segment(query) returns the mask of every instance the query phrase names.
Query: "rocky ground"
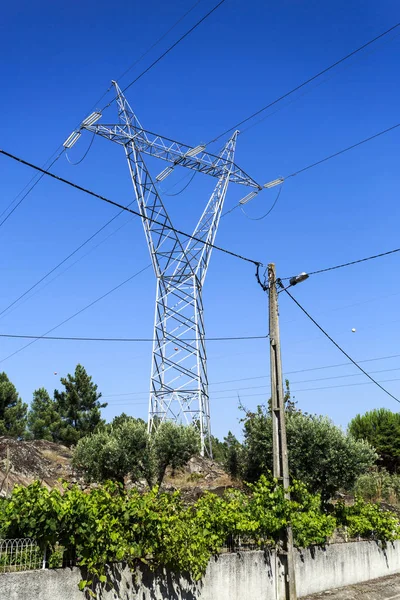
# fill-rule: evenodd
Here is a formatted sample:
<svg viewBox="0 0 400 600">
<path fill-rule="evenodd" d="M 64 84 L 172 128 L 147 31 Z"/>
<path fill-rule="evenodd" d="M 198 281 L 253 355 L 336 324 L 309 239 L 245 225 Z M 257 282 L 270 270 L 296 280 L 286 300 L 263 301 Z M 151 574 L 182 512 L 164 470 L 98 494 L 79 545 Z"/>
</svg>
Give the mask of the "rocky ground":
<svg viewBox="0 0 400 600">
<path fill-rule="evenodd" d="M 83 483 L 74 472 L 71 465 L 72 452 L 69 448 L 50 442 L 40 440 L 28 441 L 20 441 L 10 437 L 0 436 L 0 496 L 7 496 L 12 490 L 15 484 L 28 485 L 34 481 L 39 480 L 49 488 L 60 486 L 60 480 Z M 173 491 L 179 488 L 188 500 L 196 500 L 205 489 L 221 495 L 226 488 L 235 486 L 235 482 L 227 475 L 219 464 L 209 459 L 200 457 L 193 457 L 185 468 L 173 473 L 169 469 L 164 480 L 163 489 Z M 127 488 L 132 486 L 127 480 Z"/>
<path fill-rule="evenodd" d="M 10 437 L 0 436 L 0 496 L 7 496 L 16 484 L 28 485 L 37 479 L 50 488 L 58 486 L 60 480 L 73 480 L 73 472 L 70 464 L 72 453 L 68 448 L 49 442 L 40 440 L 28 441 L 20 441 Z"/>
</svg>

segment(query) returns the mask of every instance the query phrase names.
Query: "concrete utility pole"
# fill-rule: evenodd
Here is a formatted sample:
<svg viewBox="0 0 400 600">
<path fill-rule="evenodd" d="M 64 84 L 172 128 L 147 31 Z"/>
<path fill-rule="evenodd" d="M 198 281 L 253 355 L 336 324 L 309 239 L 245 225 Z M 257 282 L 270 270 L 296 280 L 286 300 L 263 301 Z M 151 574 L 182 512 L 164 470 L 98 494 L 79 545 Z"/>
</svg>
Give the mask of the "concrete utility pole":
<svg viewBox="0 0 400 600">
<path fill-rule="evenodd" d="M 284 397 L 281 358 L 279 320 L 275 265 L 268 264 L 269 315 L 270 355 L 271 389 L 271 408 L 273 432 L 273 475 L 283 486 L 286 498 L 290 500 L 288 458 L 286 432 Z M 297 600 L 295 577 L 293 547 L 293 537 L 292 528 L 288 525 L 283 536 L 283 550 L 280 554 L 281 562 L 284 568 L 284 577 L 285 575 L 283 594 L 278 597 L 287 600 Z"/>
</svg>

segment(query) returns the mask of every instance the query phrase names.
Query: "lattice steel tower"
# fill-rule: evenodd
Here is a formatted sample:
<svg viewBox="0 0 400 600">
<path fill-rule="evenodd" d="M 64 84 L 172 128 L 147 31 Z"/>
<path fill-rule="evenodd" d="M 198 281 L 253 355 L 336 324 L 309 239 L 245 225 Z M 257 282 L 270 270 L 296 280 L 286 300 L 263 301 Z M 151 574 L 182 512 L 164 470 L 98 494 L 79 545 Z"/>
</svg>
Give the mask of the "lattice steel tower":
<svg viewBox="0 0 400 600">
<path fill-rule="evenodd" d="M 64 145 L 67 149 L 77 141 L 83 128 L 119 144 L 124 148 L 157 282 L 148 422 L 150 434 L 158 423 L 168 419 L 189 424 L 194 422 L 199 428 L 202 455 L 207 454 L 211 456 L 211 433 L 202 290 L 219 222 L 229 182 L 238 183 L 255 189 L 245 199 L 255 196 L 262 188 L 233 162 L 238 131 L 234 132 L 218 156 L 207 153 L 204 146 L 191 147 L 144 130 L 116 82 L 114 82 L 120 122 L 115 125 L 97 125 L 101 112 L 95 112 L 83 121 L 79 129 L 72 133 Z M 174 229 L 162 200 L 143 158 L 144 153 L 172 163 L 156 177 L 156 181 L 161 181 L 170 174 L 177 165 L 207 174 L 217 178 L 216 186 L 193 233 L 193 239 L 182 238 Z"/>
</svg>

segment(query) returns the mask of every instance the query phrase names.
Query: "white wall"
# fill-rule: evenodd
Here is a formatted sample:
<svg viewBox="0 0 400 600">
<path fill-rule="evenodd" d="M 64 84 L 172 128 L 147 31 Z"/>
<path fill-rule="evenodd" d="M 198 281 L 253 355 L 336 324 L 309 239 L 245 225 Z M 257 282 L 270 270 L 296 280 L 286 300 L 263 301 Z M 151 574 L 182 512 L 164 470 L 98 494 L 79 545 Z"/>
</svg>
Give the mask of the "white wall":
<svg viewBox="0 0 400 600">
<path fill-rule="evenodd" d="M 165 571 L 154 573 L 142 568 L 132 575 L 127 567 L 115 566 L 112 572 L 112 588 L 98 592 L 97 600 L 276 600 L 275 554 L 257 551 L 238 554 L 224 554 L 210 561 L 206 574 L 201 582 L 194 582 L 182 576 L 178 577 Z M 330 545 L 324 550 L 319 548 L 296 553 L 297 592 L 299 597 L 377 578 L 400 572 L 400 541 L 390 545 L 385 549 L 372 541 Z M 6 574 L 0 574 L 0 600 L 84 600 L 84 595 L 77 588 L 80 577 L 79 569 L 62 569 Z"/>
</svg>

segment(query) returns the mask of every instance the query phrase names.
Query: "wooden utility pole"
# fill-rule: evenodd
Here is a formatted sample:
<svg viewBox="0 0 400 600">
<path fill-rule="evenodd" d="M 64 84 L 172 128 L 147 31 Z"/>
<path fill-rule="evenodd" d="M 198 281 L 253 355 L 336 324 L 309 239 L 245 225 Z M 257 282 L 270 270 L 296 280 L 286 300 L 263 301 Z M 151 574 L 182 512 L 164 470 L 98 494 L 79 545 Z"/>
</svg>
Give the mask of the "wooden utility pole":
<svg viewBox="0 0 400 600">
<path fill-rule="evenodd" d="M 275 268 L 275 264 L 268 264 L 269 319 L 270 355 L 271 389 L 271 407 L 273 434 L 273 475 L 285 489 L 285 498 L 290 499 L 289 484 L 289 474 L 285 416 L 284 394 L 282 372 L 280 342 L 278 299 Z M 284 570 L 285 579 L 284 584 L 284 592 L 281 597 L 287 600 L 297 600 L 295 577 L 292 527 L 288 526 L 285 531 L 282 540 L 283 548 L 280 552 L 280 557 Z"/>
</svg>

